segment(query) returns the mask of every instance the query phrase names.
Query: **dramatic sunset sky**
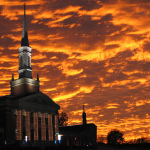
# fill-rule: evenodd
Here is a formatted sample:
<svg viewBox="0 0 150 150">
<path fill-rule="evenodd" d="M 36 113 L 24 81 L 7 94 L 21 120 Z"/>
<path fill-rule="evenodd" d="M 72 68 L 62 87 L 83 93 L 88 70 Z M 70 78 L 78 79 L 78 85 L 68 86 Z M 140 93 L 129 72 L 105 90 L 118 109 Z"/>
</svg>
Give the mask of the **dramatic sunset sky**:
<svg viewBox="0 0 150 150">
<path fill-rule="evenodd" d="M 35 79 L 38 72 L 40 79 L 40 90 L 53 99 L 56 103 L 60 105 L 62 111 L 66 112 L 69 118 L 68 125 L 78 124 L 82 124 L 82 106 L 85 105 L 85 110 L 87 114 L 87 123 L 96 123 L 98 130 L 98 136 L 106 136 L 111 129 L 118 129 L 124 132 L 125 141 L 126 140 L 150 136 L 150 46 L 150 0 L 35 0 L 31 1 L 17 0 L 0 0 L 0 95 L 3 96 L 10 93 L 10 84 L 12 72 L 17 80 L 18 76 L 18 70 L 19 64 L 18 53 L 18 49 L 21 45 L 22 30 L 23 22 L 23 4 L 26 3 L 26 14 L 29 44 L 32 48 L 32 62 L 33 78 Z"/>
</svg>

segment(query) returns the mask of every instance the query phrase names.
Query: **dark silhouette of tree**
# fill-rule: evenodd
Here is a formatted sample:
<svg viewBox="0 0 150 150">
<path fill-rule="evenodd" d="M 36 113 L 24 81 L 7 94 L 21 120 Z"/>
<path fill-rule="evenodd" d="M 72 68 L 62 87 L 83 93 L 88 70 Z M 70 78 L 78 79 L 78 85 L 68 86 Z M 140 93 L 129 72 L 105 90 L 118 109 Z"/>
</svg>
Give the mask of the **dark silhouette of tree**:
<svg viewBox="0 0 150 150">
<path fill-rule="evenodd" d="M 149 142 L 147 140 L 147 138 L 141 137 L 143 138 L 139 138 L 135 140 L 136 142 L 136 144 L 141 144 Z"/>
<path fill-rule="evenodd" d="M 59 114 L 59 126 L 63 126 L 67 125 L 68 117 L 66 113 L 62 112 Z"/>
<path fill-rule="evenodd" d="M 118 130 L 114 129 L 115 130 L 110 131 L 107 136 L 107 140 L 108 144 L 116 145 L 121 144 L 122 144 L 123 140 L 124 140 L 123 136 L 123 132 L 122 132 Z"/>
</svg>

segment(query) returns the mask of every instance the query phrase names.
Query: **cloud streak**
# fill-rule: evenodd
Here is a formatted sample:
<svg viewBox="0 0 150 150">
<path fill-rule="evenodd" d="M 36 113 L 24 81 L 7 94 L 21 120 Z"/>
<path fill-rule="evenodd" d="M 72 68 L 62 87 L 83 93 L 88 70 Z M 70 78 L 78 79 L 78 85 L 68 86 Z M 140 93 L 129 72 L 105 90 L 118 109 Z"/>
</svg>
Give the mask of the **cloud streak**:
<svg viewBox="0 0 150 150">
<path fill-rule="evenodd" d="M 134 139 L 144 136 L 149 137 L 150 135 L 146 132 L 149 128 L 150 117 L 149 116 L 150 96 L 149 92 L 150 84 L 149 65 L 150 67 L 150 26 L 150 14 L 149 10 L 150 6 L 149 2 L 145 0 L 128 1 L 118 0 L 96 0 L 92 1 L 88 0 L 77 0 L 73 1 L 67 0 L 54 0 L 50 1 L 46 0 L 26 1 L 27 27 L 28 29 L 29 43 L 32 48 L 32 59 L 33 79 L 38 73 L 40 77 L 40 90 L 49 96 L 61 106 L 61 111 L 66 112 L 69 118 L 69 124 L 82 124 L 82 105 L 86 104 L 87 122 L 89 123 L 94 122 L 98 128 L 98 136 L 102 135 L 106 136 L 110 130 L 116 128 L 123 131 L 126 140 Z M 19 0 L 12 1 L 6 0 L 0 2 L 0 34 L 0 86 L 0 92 L 1 96 L 10 93 L 10 87 L 9 83 L 11 79 L 11 75 L 13 72 L 16 80 L 18 77 L 18 48 L 20 47 L 22 26 L 23 22 L 23 2 Z"/>
</svg>

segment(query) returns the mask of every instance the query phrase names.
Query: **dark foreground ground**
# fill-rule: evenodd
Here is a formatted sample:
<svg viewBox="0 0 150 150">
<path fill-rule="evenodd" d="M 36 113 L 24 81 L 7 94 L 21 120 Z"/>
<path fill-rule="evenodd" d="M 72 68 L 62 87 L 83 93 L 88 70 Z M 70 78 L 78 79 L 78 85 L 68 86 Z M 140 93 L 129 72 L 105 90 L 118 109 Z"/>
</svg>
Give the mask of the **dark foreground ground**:
<svg viewBox="0 0 150 150">
<path fill-rule="evenodd" d="M 54 146 L 42 148 L 38 147 L 21 147 L 16 145 L 12 145 L 2 146 L 1 145 L 0 150 L 150 150 L 150 143 L 146 143 L 144 144 L 128 144 L 116 146 L 103 144 L 98 144 L 97 147 L 76 147 L 72 146 L 74 147 L 60 146 Z"/>
<path fill-rule="evenodd" d="M 97 150 L 150 150 L 150 143 L 147 143 L 143 144 L 128 144 L 120 145 L 116 146 L 110 145 L 101 144 L 97 145 Z"/>
</svg>

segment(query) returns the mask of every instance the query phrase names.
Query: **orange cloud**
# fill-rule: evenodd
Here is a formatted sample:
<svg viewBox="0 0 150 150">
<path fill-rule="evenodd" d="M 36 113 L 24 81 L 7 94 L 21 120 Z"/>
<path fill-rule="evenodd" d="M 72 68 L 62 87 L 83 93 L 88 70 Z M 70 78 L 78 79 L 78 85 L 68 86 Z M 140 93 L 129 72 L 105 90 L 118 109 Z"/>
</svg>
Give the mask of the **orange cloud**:
<svg viewBox="0 0 150 150">
<path fill-rule="evenodd" d="M 111 103 L 107 104 L 108 105 L 104 108 L 109 109 L 118 108 L 119 104 L 115 103 Z"/>
<path fill-rule="evenodd" d="M 35 60 L 47 58 L 47 56 L 46 55 L 38 54 L 40 55 L 36 55 L 32 56 L 32 60 Z"/>
<path fill-rule="evenodd" d="M 95 86 L 90 86 L 92 87 L 80 87 L 80 89 L 72 93 L 66 94 L 61 93 L 63 94 L 59 94 L 59 96 L 53 98 L 53 100 L 57 102 L 58 101 L 64 100 L 65 98 L 65 100 L 68 99 L 72 98 L 73 97 L 82 92 L 85 93 L 91 93 Z"/>
</svg>

